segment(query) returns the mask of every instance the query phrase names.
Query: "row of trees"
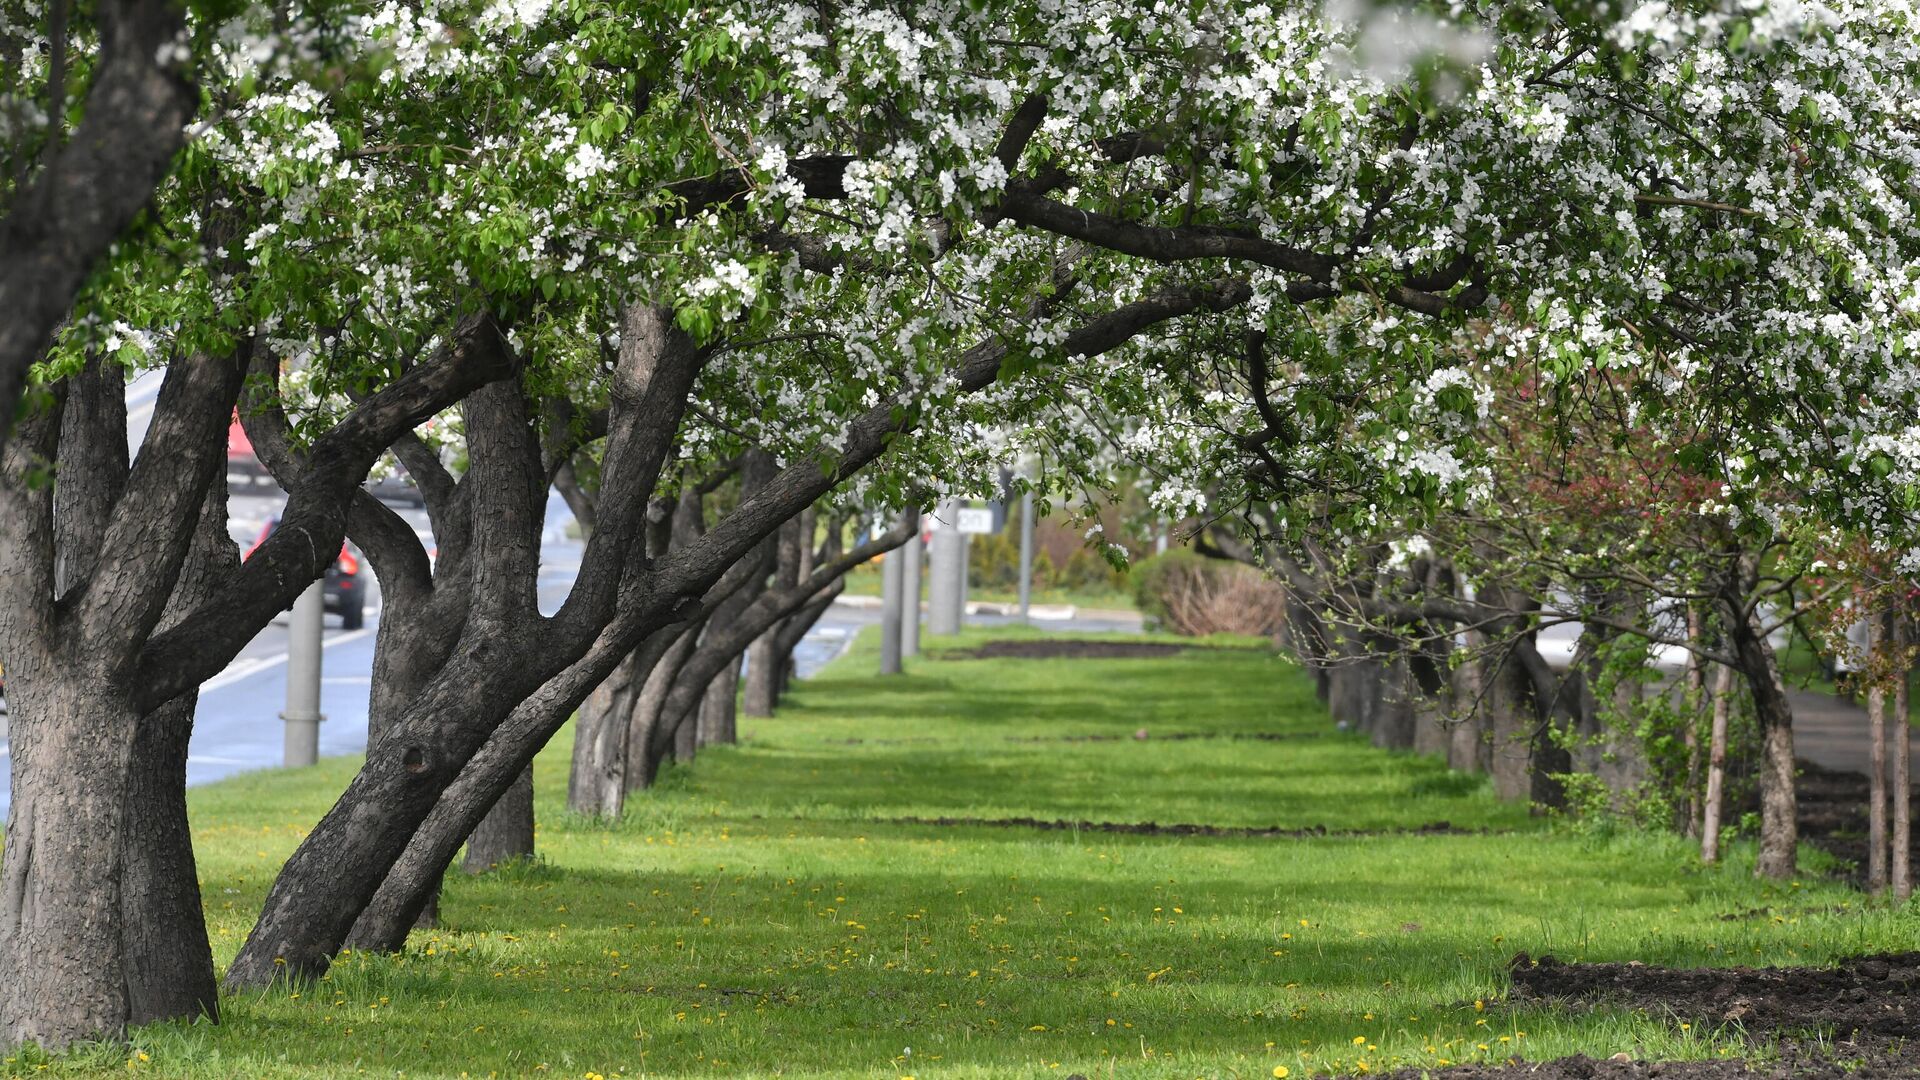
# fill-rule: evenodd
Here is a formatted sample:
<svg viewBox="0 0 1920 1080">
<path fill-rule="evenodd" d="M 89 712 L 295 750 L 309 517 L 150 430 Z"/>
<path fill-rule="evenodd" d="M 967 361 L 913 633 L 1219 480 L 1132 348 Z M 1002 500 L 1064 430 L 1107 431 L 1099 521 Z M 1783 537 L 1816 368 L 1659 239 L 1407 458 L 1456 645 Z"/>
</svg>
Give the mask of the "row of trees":
<svg viewBox="0 0 1920 1080">
<path fill-rule="evenodd" d="M 727 736 L 738 653 L 752 647 L 750 708 L 769 705 L 790 646 L 846 567 L 904 536 L 844 550 L 838 519 L 923 504 L 925 491 L 987 492 L 1002 463 L 1042 453 L 1063 487 L 1097 489 L 1116 456 L 1161 469 L 1156 510 L 1229 516 L 1298 550 L 1493 504 L 1503 470 L 1488 432 L 1537 428 L 1541 447 L 1591 441 L 1574 403 L 1628 397 L 1633 424 L 1669 439 L 1676 474 L 1727 484 L 1728 532 L 1751 553 L 1796 520 L 1895 548 L 1908 538 L 1920 463 L 1904 356 L 1912 318 L 1914 37 L 1897 10 L 1843 3 L 1831 19 L 1506 4 L 1333 15 L 1308 7 L 994 2 L 911 10 L 770 3 L 194 6 L 131 0 L 7 21 L 1 303 L 0 416 L 12 416 L 0 468 L 0 651 L 12 706 L 13 803 L 0 870 L 0 1042 L 56 1046 L 218 1006 L 184 813 L 184 756 L 195 691 L 314 579 L 349 535 L 370 557 L 384 590 L 366 763 L 284 866 L 225 982 L 239 988 L 319 976 L 342 946 L 398 949 L 460 844 L 514 791 L 491 833 L 510 837 L 532 755 L 576 712 L 575 807 L 613 815 L 666 757 Z M 224 539 L 223 431 L 234 412 L 290 497 L 280 528 L 242 565 Z M 542 497 L 557 482 L 592 528 L 572 592 L 551 617 L 536 608 Z M 383 453 L 402 460 L 427 497 L 438 557 L 359 485 Z M 1773 562 L 1740 555 L 1712 596 L 1729 611 L 1768 608 Z M 138 455 L 123 451 L 125 371 L 168 372 Z M 1483 584 L 1459 625 L 1487 630 L 1524 602 Z M 1718 661 L 1767 656 L 1752 619 L 1725 618 Z M 1368 605 L 1457 601 L 1368 587 Z M 1408 36 L 1442 48 L 1407 67 Z"/>
<path fill-rule="evenodd" d="M 1335 716 L 1386 746 L 1445 753 L 1456 768 L 1491 773 L 1497 793 L 1542 807 L 1616 813 L 1699 837 L 1704 861 L 1717 861 L 1728 811 L 1730 767 L 1750 780 L 1759 802 L 1760 875 L 1785 879 L 1796 871 L 1797 823 L 1793 707 L 1779 646 L 1793 636 L 1854 671 L 1853 683 L 1867 692 L 1871 717 L 1869 884 L 1904 897 L 1911 891 L 1906 681 L 1911 666 L 1912 578 L 1866 536 L 1798 513 L 1751 521 L 1688 465 L 1692 442 L 1631 415 L 1632 379 L 1608 375 L 1620 392 L 1557 404 L 1549 432 L 1516 403 L 1492 403 L 1505 422 L 1493 450 L 1487 500 L 1430 513 L 1415 530 L 1361 532 L 1310 519 L 1291 546 L 1245 544 L 1245 530 L 1212 529 L 1204 548 L 1264 567 L 1289 584 L 1290 645 L 1310 665 Z M 1516 387 L 1530 395 L 1560 393 L 1527 374 Z M 1774 506 L 1790 502 L 1791 485 L 1772 480 Z M 1270 510 L 1255 517 L 1257 534 L 1276 533 Z"/>
</svg>

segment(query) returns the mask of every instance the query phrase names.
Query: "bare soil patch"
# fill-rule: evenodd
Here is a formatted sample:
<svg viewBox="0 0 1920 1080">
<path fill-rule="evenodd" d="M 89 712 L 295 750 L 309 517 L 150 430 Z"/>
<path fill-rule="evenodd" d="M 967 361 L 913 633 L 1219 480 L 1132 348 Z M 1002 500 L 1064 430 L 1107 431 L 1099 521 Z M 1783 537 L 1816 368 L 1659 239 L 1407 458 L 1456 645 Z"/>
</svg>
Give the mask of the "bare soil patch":
<svg viewBox="0 0 1920 1080">
<path fill-rule="evenodd" d="M 1390 1074 L 1392 1080 L 1432 1077 L 1447 1080 L 1736 1080 L 1800 1077 L 1863 1078 L 1920 1077 L 1920 1004 L 1913 995 L 1920 986 L 1920 952 L 1854 958 L 1833 968 L 1781 968 L 1671 969 L 1635 963 L 1565 964 L 1550 956 L 1535 961 L 1522 954 L 1515 958 L 1510 972 L 1514 999 L 1577 1008 L 1608 1006 L 1641 1010 L 1710 1029 L 1733 1029 L 1769 1043 L 1765 1058 L 1698 1061 L 1640 1061 L 1625 1052 L 1607 1060 L 1577 1056 L 1541 1062 L 1514 1060 L 1430 1070 L 1406 1069 Z"/>
<path fill-rule="evenodd" d="M 1298 828 L 1261 827 L 1227 827 L 1202 824 L 1177 823 L 1050 820 L 1027 817 L 990 818 L 968 817 L 893 817 L 876 819 L 886 824 L 952 827 L 1023 828 L 1049 831 L 1076 831 L 1133 835 L 1241 838 L 1293 838 L 1434 835 L 1485 835 L 1509 831 L 1457 827 L 1446 821 L 1434 822 L 1411 828 L 1338 830 L 1317 826 Z"/>
<path fill-rule="evenodd" d="M 1788 1080 L 1794 1078 L 1869 1080 L 1920 1076 L 1920 1054 L 1911 1048 L 1877 1050 L 1832 1056 L 1795 1045 L 1783 1046 L 1777 1059 L 1761 1061 L 1737 1059 L 1698 1061 L 1598 1060 L 1579 1055 L 1544 1062 L 1512 1061 L 1496 1064 L 1455 1066 L 1443 1069 L 1403 1069 L 1387 1075 L 1389 1080 L 1620 1080 Z"/>
<path fill-rule="evenodd" d="M 1853 958 L 1833 968 L 1665 968 L 1633 963 L 1564 964 L 1549 956 L 1533 961 L 1517 956 L 1510 975 L 1517 999 L 1593 1005 L 1614 1005 L 1663 1013 L 1704 1026 L 1734 1025 L 1752 1035 L 1830 1034 L 1838 1042 L 1885 1044 L 1920 1037 L 1920 952 Z"/>
</svg>

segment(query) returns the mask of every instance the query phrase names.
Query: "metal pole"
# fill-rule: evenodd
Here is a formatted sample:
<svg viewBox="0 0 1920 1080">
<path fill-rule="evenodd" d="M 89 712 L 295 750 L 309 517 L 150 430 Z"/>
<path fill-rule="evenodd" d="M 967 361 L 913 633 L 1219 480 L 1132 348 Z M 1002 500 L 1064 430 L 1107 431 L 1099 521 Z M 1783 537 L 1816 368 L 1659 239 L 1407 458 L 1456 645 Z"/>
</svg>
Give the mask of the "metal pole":
<svg viewBox="0 0 1920 1080">
<path fill-rule="evenodd" d="M 921 618 L 921 566 L 925 550 L 920 531 L 917 527 L 912 537 L 897 553 L 901 556 L 903 609 L 900 630 L 901 652 L 904 658 L 918 655 Z M 908 512 L 917 520 L 920 516 L 918 508 Z"/>
<path fill-rule="evenodd" d="M 931 539 L 929 558 L 929 633 L 937 635 L 953 635 L 959 633 L 963 616 L 966 558 L 963 535 L 957 531 L 957 501 L 945 499 L 940 505 Z"/>
<path fill-rule="evenodd" d="M 896 675 L 902 672 L 901 636 L 905 603 L 904 588 L 904 551 L 897 549 L 883 555 L 880 675 Z"/>
<path fill-rule="evenodd" d="M 1022 494 L 1019 563 L 1019 617 L 1022 622 L 1030 622 L 1030 608 L 1035 525 L 1034 516 L 1034 499 L 1032 491 L 1028 490 Z"/>
<path fill-rule="evenodd" d="M 284 722 L 284 764 L 289 767 L 311 766 L 317 762 L 319 724 L 325 719 L 319 710 L 322 658 L 323 599 L 321 582 L 317 580 L 299 595 L 292 609 L 288 660 L 286 710 L 280 715 Z"/>
</svg>

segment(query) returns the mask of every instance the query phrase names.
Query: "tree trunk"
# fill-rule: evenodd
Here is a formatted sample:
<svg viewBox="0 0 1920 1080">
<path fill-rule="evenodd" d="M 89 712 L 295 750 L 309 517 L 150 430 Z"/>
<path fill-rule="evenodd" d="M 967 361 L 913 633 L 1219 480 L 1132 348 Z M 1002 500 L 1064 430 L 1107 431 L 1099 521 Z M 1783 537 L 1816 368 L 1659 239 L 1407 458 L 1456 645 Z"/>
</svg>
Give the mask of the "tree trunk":
<svg viewBox="0 0 1920 1080">
<path fill-rule="evenodd" d="M 469 875 L 478 874 L 516 861 L 532 859 L 535 852 L 533 771 L 530 763 L 520 773 L 474 829 L 467 842 L 467 850 L 462 869 Z"/>
<path fill-rule="evenodd" d="M 1413 749 L 1416 741 L 1415 689 L 1405 651 L 1399 651 L 1389 660 L 1380 664 L 1380 697 L 1376 705 L 1376 716 L 1371 735 L 1373 746 L 1390 750 Z"/>
<path fill-rule="evenodd" d="M 628 723 L 637 693 L 635 673 L 641 658 L 636 648 L 583 703 L 577 716 L 568 794 L 569 809 L 575 814 L 613 821 L 622 815 L 627 782 Z"/>
<path fill-rule="evenodd" d="M 755 717 L 771 717 L 774 712 L 783 674 L 780 670 L 785 661 L 778 648 L 779 628 L 777 624 L 758 638 L 748 650 L 743 692 L 739 709 L 745 715 Z"/>
<path fill-rule="evenodd" d="M 1705 701 L 1705 661 L 1689 651 L 1686 662 L 1684 703 L 1681 712 L 1684 724 L 1683 738 L 1686 760 L 1685 796 L 1682 802 L 1680 828 L 1684 836 L 1697 837 L 1700 827 L 1702 751 L 1698 728 L 1698 715 Z M 1688 605 L 1688 634 L 1690 642 L 1698 646 L 1704 646 L 1704 623 L 1698 605 Z"/>
<path fill-rule="evenodd" d="M 121 905 L 128 974 L 129 1023 L 138 1025 L 171 1019 L 218 1019 L 218 993 L 186 807 L 186 769 L 198 691 L 177 698 L 144 716 L 136 733 L 128 781 Z M 203 497 L 195 532 L 161 625 L 169 629 L 194 608 L 215 595 L 224 576 L 239 564 L 227 530 L 227 492 L 223 479 L 215 479 Z"/>
<path fill-rule="evenodd" d="M 1911 754 L 1911 724 L 1909 718 L 1908 648 L 1910 644 L 1912 628 L 1908 616 L 1903 612 L 1895 617 L 1893 624 L 1893 640 L 1898 659 L 1892 705 L 1894 728 L 1892 793 L 1893 797 L 1891 832 L 1892 853 L 1890 875 L 1893 897 L 1903 903 L 1912 895 L 1911 854 L 1911 817 L 1912 789 L 1910 772 Z"/>
<path fill-rule="evenodd" d="M 1868 724 L 1870 741 L 1867 890 L 1877 895 L 1885 891 L 1889 881 L 1888 848 L 1887 718 L 1891 688 L 1884 677 L 1875 677 L 1869 685 L 1867 699 Z M 1877 673 L 1884 658 L 1888 616 L 1871 611 L 1868 615 L 1868 668 Z"/>
<path fill-rule="evenodd" d="M 1533 793 L 1533 755 L 1536 721 L 1531 696 L 1531 682 L 1514 650 L 1490 663 L 1481 707 L 1487 732 L 1489 768 L 1497 797 L 1507 800 L 1530 799 Z"/>
<path fill-rule="evenodd" d="M 780 668 L 784 660 L 778 648 L 780 622 L 776 622 L 757 638 L 748 650 L 743 700 L 739 707 L 748 716 L 767 717 L 773 714 L 779 692 L 782 675 Z M 811 537 L 802 537 L 802 520 L 797 516 L 780 528 L 774 559 L 772 588 L 779 590 L 791 589 L 802 577 L 802 552 L 811 546 Z M 731 731 L 733 710 L 730 706 L 724 727 Z M 731 735 L 720 741 L 733 742 Z"/>
<path fill-rule="evenodd" d="M 698 716 L 701 706 L 697 702 L 693 708 L 675 713 L 669 720 L 672 725 L 671 758 L 677 765 L 687 765 L 693 761 L 699 748 L 698 729 Z"/>
<path fill-rule="evenodd" d="M 1719 859 L 1719 843 L 1724 803 L 1725 770 L 1730 715 L 1734 690 L 1734 669 L 1722 665 L 1717 671 L 1714 685 L 1708 749 L 1706 784 L 1702 805 L 1702 819 L 1700 835 L 1702 862 L 1715 865 Z"/>
<path fill-rule="evenodd" d="M 1756 720 L 1763 740 L 1758 773 L 1762 817 L 1760 851 L 1755 870 L 1756 876 L 1778 879 L 1792 878 L 1797 866 L 1797 804 L 1791 707 L 1772 647 L 1745 609 L 1745 588 L 1724 597 L 1729 609 L 1729 637 L 1754 703 Z M 1750 580 L 1752 556 L 1743 556 L 1741 577 Z"/>
<path fill-rule="evenodd" d="M 737 726 L 736 713 L 740 675 L 740 666 L 737 659 L 713 677 L 704 695 L 698 711 L 695 736 L 697 746 L 737 743 Z M 764 640 L 769 634 L 762 634 L 758 640 Z"/>
<path fill-rule="evenodd" d="M 1453 700 L 1456 704 L 1447 741 L 1447 759 L 1450 768 L 1462 772 L 1483 773 L 1489 772 L 1488 744 L 1483 727 L 1482 699 L 1484 691 L 1485 665 L 1480 655 L 1484 644 L 1482 632 L 1476 630 L 1466 633 L 1466 658 L 1452 673 Z"/>
<path fill-rule="evenodd" d="M 218 1018 L 218 994 L 187 814 L 184 779 L 197 694 L 189 694 L 145 716 L 136 734 L 129 775 L 124 823 L 126 844 L 121 877 L 121 932 L 126 953 L 129 1024 L 138 1025 L 179 1018 Z"/>
<path fill-rule="evenodd" d="M 679 671 L 693 651 L 705 619 L 692 623 L 669 644 L 660 660 L 648 673 L 627 720 L 626 731 L 627 744 L 625 785 L 628 792 L 650 788 L 657 778 L 662 756 L 653 749 L 657 742 L 652 736 L 657 728 L 671 719 L 661 715 Z"/>
<path fill-rule="evenodd" d="M 129 1021 L 129 974 L 121 902 L 129 768 L 139 715 L 126 695 L 115 692 L 104 671 L 34 665 L 9 672 L 10 746 L 13 781 L 11 809 L 0 860 L 0 1047 L 32 1042 L 57 1050 L 79 1040 L 120 1037 Z"/>
</svg>

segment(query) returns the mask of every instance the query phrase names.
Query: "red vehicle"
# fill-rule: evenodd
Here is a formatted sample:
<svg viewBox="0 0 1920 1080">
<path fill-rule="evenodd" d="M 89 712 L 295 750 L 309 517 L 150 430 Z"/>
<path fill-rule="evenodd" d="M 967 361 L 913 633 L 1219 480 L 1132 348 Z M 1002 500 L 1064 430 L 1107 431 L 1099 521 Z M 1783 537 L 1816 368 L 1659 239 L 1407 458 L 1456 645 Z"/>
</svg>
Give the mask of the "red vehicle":
<svg viewBox="0 0 1920 1080">
<path fill-rule="evenodd" d="M 344 629 L 357 630 L 364 626 L 367 584 L 360 558 L 355 555 L 348 544 L 343 543 L 340 553 L 328 568 L 323 581 L 324 610 L 340 614 Z M 279 525 L 279 517 L 269 518 L 265 526 L 243 558 L 248 558 L 260 547 Z"/>
<path fill-rule="evenodd" d="M 275 481 L 257 457 L 236 411 L 231 418 L 227 441 L 227 478 L 230 489 L 241 489 L 253 487 L 277 488 Z"/>
</svg>

